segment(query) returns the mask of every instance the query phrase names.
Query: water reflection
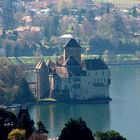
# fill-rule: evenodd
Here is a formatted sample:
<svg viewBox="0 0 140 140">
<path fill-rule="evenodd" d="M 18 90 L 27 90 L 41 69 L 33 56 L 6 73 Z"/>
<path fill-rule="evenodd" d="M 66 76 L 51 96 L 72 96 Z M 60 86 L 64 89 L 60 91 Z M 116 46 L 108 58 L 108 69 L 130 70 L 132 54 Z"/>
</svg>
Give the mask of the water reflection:
<svg viewBox="0 0 140 140">
<path fill-rule="evenodd" d="M 94 132 L 97 130 L 106 130 L 111 129 L 115 130 L 119 132 L 125 137 L 128 139 L 133 140 L 135 137 L 135 140 L 140 140 L 140 134 L 139 136 L 140 126 L 139 120 L 140 116 L 140 66 L 114 66 L 116 67 L 111 67 L 111 78 L 112 82 L 110 88 L 110 94 L 113 100 L 112 101 L 109 105 L 103 105 L 105 104 L 99 105 L 74 105 L 62 104 L 46 105 L 42 105 L 32 106 L 29 111 L 30 111 L 31 115 L 34 119 L 35 121 L 40 120 L 42 120 L 50 131 L 50 136 L 60 134 L 60 130 L 64 127 L 64 125 L 71 117 L 74 118 L 82 117 L 87 123 L 88 127 L 90 127 L 93 131 Z"/>
<path fill-rule="evenodd" d="M 60 103 L 56 104 L 45 104 L 33 106 L 29 108 L 29 111 L 35 122 L 36 122 L 39 120 L 43 121 L 47 128 L 50 132 L 49 136 L 55 136 L 59 135 L 61 130 L 64 126 L 67 121 L 71 118 L 77 119 L 80 117 L 84 120 L 85 120 L 88 126 L 88 127 L 92 129 L 93 133 L 97 131 L 98 130 L 109 130 L 110 128 L 110 108 L 108 104 L 102 104 L 98 105 L 94 104 L 71 104 Z"/>
</svg>

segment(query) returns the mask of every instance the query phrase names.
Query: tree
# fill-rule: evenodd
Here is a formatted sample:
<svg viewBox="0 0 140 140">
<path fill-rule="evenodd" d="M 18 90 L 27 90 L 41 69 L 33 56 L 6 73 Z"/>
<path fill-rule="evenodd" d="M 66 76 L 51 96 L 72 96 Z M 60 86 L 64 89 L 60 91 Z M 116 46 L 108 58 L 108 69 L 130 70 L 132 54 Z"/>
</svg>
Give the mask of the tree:
<svg viewBox="0 0 140 140">
<path fill-rule="evenodd" d="M 26 140 L 26 134 L 25 130 L 19 129 L 14 129 L 9 133 L 8 138 L 10 140 Z"/>
<path fill-rule="evenodd" d="M 122 34 L 124 34 L 126 33 L 126 28 L 122 17 L 118 14 L 116 14 L 114 18 L 113 26 L 112 27 L 114 28 L 117 35 L 120 36 L 120 32 Z"/>
<path fill-rule="evenodd" d="M 47 39 L 48 43 L 50 41 L 52 33 L 52 27 L 51 22 L 52 24 L 52 19 L 53 18 L 49 17 L 46 22 L 44 26 L 44 35 Z"/>
<path fill-rule="evenodd" d="M 13 11 L 13 2 L 12 1 L 14 0 L 3 0 L 3 26 L 4 30 L 7 30 L 15 28 L 14 27 Z"/>
<path fill-rule="evenodd" d="M 120 135 L 118 132 L 111 130 L 112 131 L 102 132 L 96 132 L 96 139 L 99 140 L 127 140 L 127 139 Z"/>
<path fill-rule="evenodd" d="M 78 12 L 78 22 L 81 23 L 83 21 L 87 11 L 85 10 L 87 9 L 79 9 Z"/>
<path fill-rule="evenodd" d="M 0 140 L 7 140 L 8 134 L 13 130 L 11 129 L 15 128 L 17 120 L 16 115 L 15 117 L 15 113 L 14 115 L 13 113 L 1 108 L 0 109 Z"/>
<path fill-rule="evenodd" d="M 8 58 L 5 58 L 5 60 L 2 60 L 7 62 L 4 62 L 8 64 L 1 64 L 2 66 L 0 70 L 1 80 L 7 85 L 7 89 L 9 87 L 11 87 L 18 84 L 20 81 L 24 76 L 23 68 L 22 68 L 19 66 L 13 65 L 8 63 L 10 63 L 10 62 Z"/>
<path fill-rule="evenodd" d="M 48 129 L 47 131 L 45 125 L 41 122 L 43 121 L 38 121 L 37 124 L 37 128 L 38 126 L 37 131 L 39 133 L 49 133 Z"/>
<path fill-rule="evenodd" d="M 59 137 L 58 140 L 94 140 L 94 138 L 91 131 L 86 125 L 86 123 L 81 119 L 77 120 L 69 119 L 71 120 L 66 123 L 64 128 L 63 128 Z"/>
<path fill-rule="evenodd" d="M 71 9 L 73 5 L 73 4 L 72 0 L 59 0 L 57 7 L 58 11 L 59 12 L 63 15 L 69 15 Z"/>
<path fill-rule="evenodd" d="M 81 29 L 81 36 L 85 39 L 89 39 L 89 37 L 93 35 L 94 31 L 94 27 L 93 27 L 92 23 L 86 20 L 84 21 L 83 22 Z"/>
<path fill-rule="evenodd" d="M 16 96 L 15 101 L 19 103 L 22 103 L 20 102 L 25 103 L 34 101 L 34 96 L 29 87 L 27 80 L 24 78 L 23 78 L 19 81 L 19 85 L 18 94 Z"/>
<path fill-rule="evenodd" d="M 133 17 L 137 17 L 138 15 L 135 5 L 132 9 L 132 15 Z"/>
<path fill-rule="evenodd" d="M 89 40 L 89 45 L 92 49 L 94 53 L 99 54 L 103 53 L 105 50 L 113 50 L 112 46 L 112 42 L 111 44 L 110 40 L 103 38 L 100 37 L 100 36 L 96 36 L 92 38 Z"/>
<path fill-rule="evenodd" d="M 34 124 L 33 120 L 31 120 L 29 115 L 28 110 L 27 108 L 21 108 L 18 115 L 17 124 L 17 128 L 25 130 L 26 134 L 26 138 L 27 138 L 33 133 L 34 129 Z"/>
<path fill-rule="evenodd" d="M 105 5 L 107 6 L 106 9 L 106 13 L 110 13 L 110 5 L 109 4 Z"/>
<path fill-rule="evenodd" d="M 94 20 L 95 16 L 94 11 L 91 9 L 90 8 L 87 12 L 86 16 L 87 20 L 91 22 L 92 23 L 94 23 L 96 21 Z"/>
<path fill-rule="evenodd" d="M 61 9 L 61 14 L 64 15 L 69 15 L 69 9 L 67 7 L 63 7 L 62 11 Z"/>
<path fill-rule="evenodd" d="M 60 34 L 60 25 L 59 18 L 61 18 L 57 15 L 56 15 L 54 16 L 53 17 L 52 22 L 51 26 L 52 24 L 52 35 L 56 35 L 55 36 Z"/>
</svg>

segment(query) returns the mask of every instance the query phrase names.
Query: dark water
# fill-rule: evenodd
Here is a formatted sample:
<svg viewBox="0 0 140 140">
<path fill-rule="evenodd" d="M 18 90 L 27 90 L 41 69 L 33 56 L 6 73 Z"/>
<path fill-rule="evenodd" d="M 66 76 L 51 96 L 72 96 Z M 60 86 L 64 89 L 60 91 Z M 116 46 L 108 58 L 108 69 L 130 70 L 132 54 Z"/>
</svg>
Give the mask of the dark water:
<svg viewBox="0 0 140 140">
<path fill-rule="evenodd" d="M 62 103 L 56 104 L 49 104 L 39 105 L 33 106 L 29 108 L 30 113 L 35 122 L 41 119 L 46 126 L 49 131 L 50 131 L 49 136 L 55 136 L 59 135 L 61 130 L 64 126 L 65 123 L 71 118 L 78 118 L 80 117 L 85 120 L 88 126 L 88 127 L 92 129 L 93 133 L 99 130 L 105 131 L 106 130 L 113 130 L 111 129 L 118 131 L 129 140 L 140 140 L 140 66 L 125 66 L 118 67 L 120 66 L 116 66 L 111 68 L 111 76 L 112 82 L 110 88 L 110 95 L 113 99 L 111 103 L 109 104 L 66 104 Z"/>
</svg>

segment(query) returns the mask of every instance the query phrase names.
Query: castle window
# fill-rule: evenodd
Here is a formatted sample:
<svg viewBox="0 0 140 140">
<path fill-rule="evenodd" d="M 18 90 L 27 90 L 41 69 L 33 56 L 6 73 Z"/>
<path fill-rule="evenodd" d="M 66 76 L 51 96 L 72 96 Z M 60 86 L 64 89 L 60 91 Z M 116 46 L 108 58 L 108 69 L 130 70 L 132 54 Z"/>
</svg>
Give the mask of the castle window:
<svg viewBox="0 0 140 140">
<path fill-rule="evenodd" d="M 102 84 L 102 80 L 101 78 L 101 82 Z"/>
<path fill-rule="evenodd" d="M 71 83 L 71 79 L 69 77 L 69 83 Z"/>
<path fill-rule="evenodd" d="M 73 81 L 76 82 L 80 82 L 80 78 L 74 78 Z"/>
<path fill-rule="evenodd" d="M 65 89 L 67 89 L 67 85 L 65 85 Z"/>
<path fill-rule="evenodd" d="M 57 84 L 56 87 L 57 91 L 59 88 L 59 86 Z"/>
<path fill-rule="evenodd" d="M 102 75 L 104 75 L 104 71 L 102 71 Z"/>
<path fill-rule="evenodd" d="M 80 88 L 80 84 L 77 84 L 77 88 L 79 89 Z"/>
<path fill-rule="evenodd" d="M 90 72 L 89 71 L 88 76 L 90 76 Z"/>
<path fill-rule="evenodd" d="M 96 77 L 97 76 L 97 72 L 95 72 Z"/>
</svg>

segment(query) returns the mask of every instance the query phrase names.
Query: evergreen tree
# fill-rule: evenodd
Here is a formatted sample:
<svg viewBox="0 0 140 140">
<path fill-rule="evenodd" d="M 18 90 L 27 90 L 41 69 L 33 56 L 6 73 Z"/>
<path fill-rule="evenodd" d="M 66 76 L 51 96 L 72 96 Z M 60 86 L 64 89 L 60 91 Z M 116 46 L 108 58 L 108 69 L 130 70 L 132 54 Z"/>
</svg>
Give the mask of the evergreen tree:
<svg viewBox="0 0 140 140">
<path fill-rule="evenodd" d="M 0 140 L 7 140 L 7 137 L 8 135 L 11 131 L 16 125 L 17 119 L 15 115 L 16 114 L 14 114 L 11 112 L 5 110 L 1 108 L 0 109 Z"/>
<path fill-rule="evenodd" d="M 87 20 L 91 22 L 92 23 L 94 23 L 96 21 L 94 20 L 95 16 L 94 11 L 91 9 L 89 9 L 86 14 L 86 16 Z"/>
<path fill-rule="evenodd" d="M 110 13 L 110 6 L 111 5 L 107 4 L 106 11 L 106 13 Z"/>
<path fill-rule="evenodd" d="M 48 22 L 47 20 L 44 26 L 44 35 L 49 43 L 49 41 L 50 41 L 52 33 L 52 28 L 50 19 L 48 19 Z"/>
<path fill-rule="evenodd" d="M 60 33 L 60 25 L 59 18 L 61 18 L 57 15 L 55 15 L 54 17 L 53 15 L 52 26 L 52 35 L 59 35 Z"/>
<path fill-rule="evenodd" d="M 38 127 L 37 130 L 38 133 L 49 133 L 48 129 L 47 131 L 45 125 L 41 122 L 43 121 L 38 121 L 37 124 Z"/>
<path fill-rule="evenodd" d="M 17 128 L 22 129 L 26 131 L 26 136 L 27 138 L 33 133 L 34 129 L 34 124 L 33 120 L 31 120 L 29 115 L 28 110 L 27 108 L 21 108 L 18 115 Z"/>
<path fill-rule="evenodd" d="M 114 20 L 112 24 L 112 28 L 114 28 L 116 36 L 117 35 L 118 36 L 125 35 L 126 37 L 127 33 L 126 35 L 127 31 L 126 33 L 127 29 L 126 31 L 126 26 L 125 26 L 123 18 L 117 13 L 116 12 L 116 16 L 115 14 Z"/>
<path fill-rule="evenodd" d="M 82 23 L 83 19 L 84 21 L 84 16 L 85 16 L 87 11 L 85 10 L 87 9 L 79 9 L 78 12 L 78 20 L 77 18 L 78 22 L 78 23 Z"/>
<path fill-rule="evenodd" d="M 137 11 L 135 5 L 132 9 L 132 15 L 133 17 L 137 17 L 138 13 L 137 15 Z"/>
<path fill-rule="evenodd" d="M 126 138 L 125 138 L 118 133 L 118 132 L 111 130 L 112 131 L 102 132 L 96 132 L 96 139 L 99 140 L 126 140 Z"/>
<path fill-rule="evenodd" d="M 86 125 L 86 124 L 82 119 L 76 120 L 71 119 L 68 123 L 66 123 L 64 128 L 62 130 L 58 140 L 94 140 L 94 138 L 91 131 Z"/>
<path fill-rule="evenodd" d="M 2 14 L 3 18 L 3 26 L 4 30 L 14 29 L 12 28 L 14 28 L 14 24 L 13 11 L 13 0 L 3 0 L 3 16 Z"/>
<path fill-rule="evenodd" d="M 17 93 L 15 101 L 19 103 L 22 103 L 20 102 L 25 103 L 34 101 L 34 96 L 29 87 L 27 80 L 24 78 L 22 78 L 19 83 L 19 86 L 18 93 Z"/>
</svg>

